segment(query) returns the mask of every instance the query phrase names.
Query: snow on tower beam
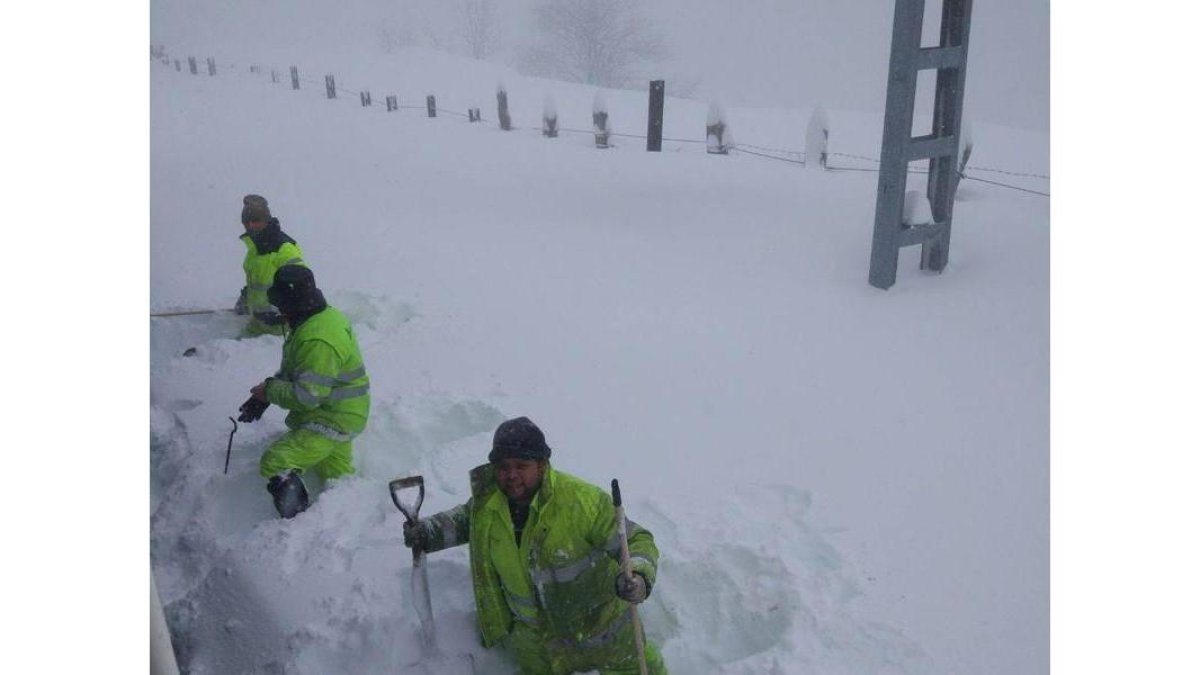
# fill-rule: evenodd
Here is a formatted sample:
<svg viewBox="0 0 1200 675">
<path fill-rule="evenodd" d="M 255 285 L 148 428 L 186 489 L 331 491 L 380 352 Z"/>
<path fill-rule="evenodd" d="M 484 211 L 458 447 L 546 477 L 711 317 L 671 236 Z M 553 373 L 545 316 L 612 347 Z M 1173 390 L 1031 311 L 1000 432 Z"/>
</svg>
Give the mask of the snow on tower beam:
<svg viewBox="0 0 1200 675">
<path fill-rule="evenodd" d="M 948 261 L 954 193 L 957 188 L 959 149 L 972 0 L 942 0 L 940 39 L 937 47 L 921 47 L 925 0 L 895 0 L 895 6 L 883 137 L 869 275 L 869 284 L 885 290 L 895 283 L 900 247 L 922 244 L 921 268 L 942 272 Z M 934 220 L 934 226 L 910 227 L 902 222 L 909 162 L 929 159 L 927 193 Z M 914 138 L 912 134 L 918 71 L 937 70 L 933 122 L 931 134 Z"/>
</svg>

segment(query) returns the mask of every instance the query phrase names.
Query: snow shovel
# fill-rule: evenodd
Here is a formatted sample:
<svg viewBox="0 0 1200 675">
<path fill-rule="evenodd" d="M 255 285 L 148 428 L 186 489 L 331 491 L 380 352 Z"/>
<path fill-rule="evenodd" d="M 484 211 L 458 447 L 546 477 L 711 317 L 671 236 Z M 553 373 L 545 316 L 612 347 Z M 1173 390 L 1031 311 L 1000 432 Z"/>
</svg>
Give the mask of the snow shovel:
<svg viewBox="0 0 1200 675">
<path fill-rule="evenodd" d="M 411 584 L 414 606 L 421 623 L 420 639 L 427 655 L 437 654 L 437 649 L 430 594 L 425 564 L 425 552 L 415 545 L 412 549 L 413 557 Z M 393 503 L 402 512 L 408 523 L 416 523 L 425 492 L 423 475 L 395 479 L 389 482 L 389 489 Z M 416 487 L 415 501 L 408 502 L 401 496 L 401 492 Z"/>
<path fill-rule="evenodd" d="M 611 483 L 613 504 L 615 508 L 615 518 L 620 546 L 622 572 L 627 579 L 632 579 L 633 570 L 629 552 L 626 524 L 618 481 L 614 478 Z M 644 637 L 636 604 L 630 603 L 629 608 L 630 616 L 632 621 L 636 648 L 640 671 L 640 675 L 648 675 L 648 669 L 645 656 Z"/>
</svg>

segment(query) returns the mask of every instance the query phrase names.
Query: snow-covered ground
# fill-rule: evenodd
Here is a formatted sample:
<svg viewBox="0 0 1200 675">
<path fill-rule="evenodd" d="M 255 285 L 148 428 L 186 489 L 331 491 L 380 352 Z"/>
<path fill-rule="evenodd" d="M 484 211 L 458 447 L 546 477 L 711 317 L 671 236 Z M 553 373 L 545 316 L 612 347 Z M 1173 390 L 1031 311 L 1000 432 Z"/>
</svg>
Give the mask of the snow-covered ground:
<svg viewBox="0 0 1200 675">
<path fill-rule="evenodd" d="M 329 300 L 354 320 L 372 381 L 373 407 L 367 431 L 356 441 L 357 476 L 329 484 L 312 509 L 291 521 L 278 521 L 256 470 L 259 451 L 283 426 L 279 410 L 236 431 L 228 476 L 222 474 L 230 421 L 249 388 L 278 365 L 280 338 L 236 339 L 239 320 L 227 314 L 150 320 L 151 559 L 181 662 L 192 673 L 422 672 L 409 591 L 410 560 L 385 482 L 400 475 L 425 474 L 430 514 L 465 500 L 468 469 L 483 461 L 496 423 L 525 414 L 544 427 L 557 467 L 601 485 L 620 477 L 630 515 L 654 532 L 662 552 L 660 580 L 644 610 L 646 627 L 675 673 L 1038 673 L 1049 665 L 1049 199 L 972 180 L 961 185 L 949 269 L 939 276 L 918 271 L 918 249 L 904 250 L 897 284 L 885 293 L 866 284 L 877 174 L 826 172 L 746 154 L 706 156 L 702 144 L 667 142 L 662 153 L 645 153 L 640 139 L 618 137 L 615 150 L 597 151 L 584 133 L 546 140 L 537 130 L 546 94 L 552 94 L 564 128 L 589 129 L 594 89 L 537 80 L 428 50 L 412 49 L 363 71 L 342 70 L 339 79 L 373 91 L 374 107 L 363 109 L 356 94 L 325 100 L 321 75 L 292 92 L 284 61 L 251 74 L 248 63 L 223 62 L 215 78 L 160 63 L 151 66 L 151 311 L 230 306 L 240 285 L 239 197 L 261 192 L 301 246 Z M 506 664 L 476 646 L 465 548 L 432 555 L 429 572 L 440 643 L 450 655 L 470 655 L 478 672 L 507 673 Z M 1043 135 L 975 124 L 972 165 L 1048 176 L 1048 142 Z M 729 109 L 737 142 L 800 151 L 810 111 Z M 853 167 L 878 154 L 879 117 L 830 110 L 831 149 Z M 667 138 L 702 139 L 707 103 L 668 99 Z M 617 132 L 645 133 L 645 94 L 609 91 L 605 95 Z M 448 111 L 479 105 L 488 123 L 382 107 L 387 93 L 416 106 L 431 92 Z M 492 96 L 501 78 L 509 89 L 517 132 L 497 130 Z M 1049 192 L 1044 178 L 1008 177 L 1004 182 Z M 467 672 L 451 657 L 433 672 Z"/>
</svg>

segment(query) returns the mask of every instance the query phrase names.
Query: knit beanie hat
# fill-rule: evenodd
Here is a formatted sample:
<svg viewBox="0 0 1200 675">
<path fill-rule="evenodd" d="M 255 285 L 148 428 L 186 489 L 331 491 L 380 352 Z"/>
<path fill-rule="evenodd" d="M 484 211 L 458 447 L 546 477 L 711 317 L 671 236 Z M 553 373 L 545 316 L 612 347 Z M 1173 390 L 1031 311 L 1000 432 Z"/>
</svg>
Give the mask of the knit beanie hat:
<svg viewBox="0 0 1200 675">
<path fill-rule="evenodd" d="M 271 213 L 269 209 L 267 200 L 262 196 L 255 194 L 249 194 L 244 196 L 241 217 L 242 224 L 246 224 L 250 222 L 268 222 L 271 217 Z"/>
<path fill-rule="evenodd" d="M 527 417 L 523 416 L 500 423 L 494 434 L 492 451 L 488 455 L 489 462 L 496 462 L 502 459 L 513 458 L 540 460 L 550 459 L 551 449 L 546 443 L 543 432 Z"/>
</svg>

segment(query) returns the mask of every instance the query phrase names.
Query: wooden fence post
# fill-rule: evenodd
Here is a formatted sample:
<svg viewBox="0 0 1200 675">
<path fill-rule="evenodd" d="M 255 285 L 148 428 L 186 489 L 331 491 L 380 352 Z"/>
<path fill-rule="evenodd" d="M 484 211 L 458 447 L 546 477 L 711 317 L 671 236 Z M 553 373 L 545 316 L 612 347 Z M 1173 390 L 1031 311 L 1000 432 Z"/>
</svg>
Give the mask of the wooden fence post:
<svg viewBox="0 0 1200 675">
<path fill-rule="evenodd" d="M 272 83 L 277 83 L 279 82 L 279 78 L 277 70 L 273 69 L 271 71 L 271 79 Z"/>
<path fill-rule="evenodd" d="M 216 75 L 216 71 L 215 58 L 209 57 L 205 60 L 207 61 L 208 73 L 211 77 Z"/>
<path fill-rule="evenodd" d="M 392 112 L 398 109 L 397 99 L 396 95 L 388 95 L 385 99 L 386 104 L 388 112 Z"/>
<path fill-rule="evenodd" d="M 298 68 L 295 66 L 290 66 L 290 75 L 292 87 L 293 90 L 300 90 L 300 84 L 298 72 Z"/>
<path fill-rule="evenodd" d="M 810 118 L 806 132 L 805 149 L 805 166 L 819 167 L 823 169 L 827 168 L 828 160 L 828 150 L 829 124 L 825 110 L 821 106 L 817 106 Z"/>
<path fill-rule="evenodd" d="M 556 138 L 558 135 L 557 113 L 555 104 L 551 95 L 547 94 L 544 100 L 543 113 L 543 126 L 542 130 L 543 136 L 550 138 Z"/>
<path fill-rule="evenodd" d="M 195 56 L 189 56 L 188 61 L 190 73 L 197 76 L 198 72 Z"/>
<path fill-rule="evenodd" d="M 369 91 L 360 92 L 360 102 L 363 107 L 368 107 L 372 105 L 371 95 Z"/>
<path fill-rule="evenodd" d="M 436 100 L 434 95 L 427 95 L 426 103 L 427 105 L 427 116 L 434 119 L 437 115 Z"/>
<path fill-rule="evenodd" d="M 508 108 L 507 93 L 501 85 L 497 90 L 498 116 L 501 129 L 507 131 L 512 129 Z"/>
<path fill-rule="evenodd" d="M 328 99 L 332 99 L 336 98 L 336 88 L 334 76 L 331 74 L 325 76 L 325 81 L 327 97 Z"/>
<path fill-rule="evenodd" d="M 605 149 L 609 147 L 609 139 L 608 116 L 606 103 L 602 89 L 597 89 L 593 102 L 593 131 L 595 139 L 595 146 L 599 149 Z"/>
<path fill-rule="evenodd" d="M 175 68 L 177 72 L 181 72 L 181 64 L 179 59 L 175 57 L 174 62 Z"/>
<path fill-rule="evenodd" d="M 647 141 L 647 151 L 656 152 L 661 151 L 662 144 L 663 120 L 665 93 L 665 80 L 655 80 L 650 82 L 649 99 L 649 107 Z"/>
<path fill-rule="evenodd" d="M 730 148 L 728 128 L 724 118 L 724 112 L 721 106 L 714 101 L 710 103 L 707 116 L 706 129 L 707 153 L 712 154 L 728 154 Z"/>
</svg>

